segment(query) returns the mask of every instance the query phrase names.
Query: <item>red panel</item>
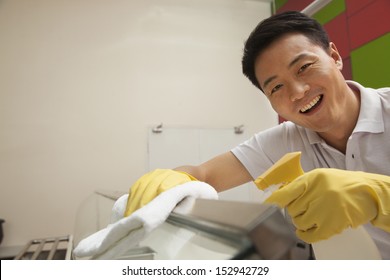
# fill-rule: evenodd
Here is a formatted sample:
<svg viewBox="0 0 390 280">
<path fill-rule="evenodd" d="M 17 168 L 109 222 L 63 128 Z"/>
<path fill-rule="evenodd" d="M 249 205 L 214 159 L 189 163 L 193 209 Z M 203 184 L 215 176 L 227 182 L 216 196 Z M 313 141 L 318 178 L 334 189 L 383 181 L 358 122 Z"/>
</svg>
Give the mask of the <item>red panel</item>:
<svg viewBox="0 0 390 280">
<path fill-rule="evenodd" d="M 282 6 L 277 12 L 278 13 L 291 10 L 296 11 L 300 11 L 314 1 L 312 0 L 290 0 Z"/>
<path fill-rule="evenodd" d="M 390 22 L 389 18 L 390 12 L 390 0 L 377 0 L 363 9 L 348 18 L 349 24 L 350 44 L 351 50 L 355 49 L 381 36 L 390 32 Z"/>
<path fill-rule="evenodd" d="M 347 17 L 345 12 L 343 12 L 332 20 L 323 26 L 329 35 L 330 41 L 334 42 L 342 58 L 347 57 L 349 56 L 350 52 L 348 33 L 347 21 Z"/>
<path fill-rule="evenodd" d="M 364 8 L 366 6 L 370 4 L 376 0 L 345 0 L 346 5 L 347 15 L 350 16 Z"/>
</svg>

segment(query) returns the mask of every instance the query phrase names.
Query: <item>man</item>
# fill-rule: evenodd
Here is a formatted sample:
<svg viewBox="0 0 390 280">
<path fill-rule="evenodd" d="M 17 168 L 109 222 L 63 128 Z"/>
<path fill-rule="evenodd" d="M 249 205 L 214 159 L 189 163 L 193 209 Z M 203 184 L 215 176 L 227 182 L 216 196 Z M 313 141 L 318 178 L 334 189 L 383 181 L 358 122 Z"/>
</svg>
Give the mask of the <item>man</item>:
<svg viewBox="0 0 390 280">
<path fill-rule="evenodd" d="M 342 60 L 335 44 L 329 41 L 328 36 L 319 23 L 299 12 L 287 12 L 267 18 L 255 28 L 246 42 L 242 63 L 244 73 L 255 86 L 262 90 L 276 112 L 288 122 L 261 132 L 237 147 L 198 166 L 184 166 L 171 170 L 156 170 L 141 177 L 132 188 L 127 207 L 126 216 L 148 202 L 161 192 L 174 186 L 192 180 L 204 181 L 220 192 L 255 179 L 271 166 L 286 153 L 297 151 L 302 153 L 301 164 L 306 173 L 272 194 L 268 201 L 286 208 L 296 229 L 298 237 L 309 243 L 328 238 L 348 228 L 364 225 L 378 246 L 383 258 L 390 260 L 390 88 L 374 89 L 365 88 L 357 83 L 345 80 L 341 73 Z"/>
</svg>

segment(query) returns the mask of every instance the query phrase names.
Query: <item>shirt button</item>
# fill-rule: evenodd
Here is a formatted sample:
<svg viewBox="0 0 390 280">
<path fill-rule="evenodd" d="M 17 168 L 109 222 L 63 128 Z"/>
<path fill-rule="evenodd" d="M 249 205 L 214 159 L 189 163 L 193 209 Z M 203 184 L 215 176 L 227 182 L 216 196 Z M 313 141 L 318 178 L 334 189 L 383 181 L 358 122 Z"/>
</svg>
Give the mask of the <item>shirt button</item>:
<svg viewBox="0 0 390 280">
<path fill-rule="evenodd" d="M 355 157 L 353 153 L 352 156 L 353 160 Z"/>
</svg>

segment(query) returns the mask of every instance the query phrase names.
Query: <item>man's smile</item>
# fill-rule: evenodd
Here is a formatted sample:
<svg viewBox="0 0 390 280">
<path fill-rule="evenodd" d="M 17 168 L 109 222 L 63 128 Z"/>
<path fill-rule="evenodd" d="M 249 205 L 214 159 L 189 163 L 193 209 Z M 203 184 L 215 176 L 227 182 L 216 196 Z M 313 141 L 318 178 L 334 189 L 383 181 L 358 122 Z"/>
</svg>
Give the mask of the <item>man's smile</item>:
<svg viewBox="0 0 390 280">
<path fill-rule="evenodd" d="M 315 108 L 319 103 L 320 105 L 323 95 L 318 95 L 320 96 L 315 97 L 312 101 L 304 106 L 300 109 L 300 113 L 308 113 L 311 109 Z"/>
</svg>

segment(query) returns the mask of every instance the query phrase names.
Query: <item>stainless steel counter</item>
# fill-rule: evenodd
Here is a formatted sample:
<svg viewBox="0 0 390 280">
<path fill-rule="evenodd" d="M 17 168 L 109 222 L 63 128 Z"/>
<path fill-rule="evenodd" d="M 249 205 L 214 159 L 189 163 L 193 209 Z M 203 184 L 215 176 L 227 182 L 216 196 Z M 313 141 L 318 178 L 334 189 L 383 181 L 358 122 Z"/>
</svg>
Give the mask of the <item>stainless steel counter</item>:
<svg viewBox="0 0 390 280">
<path fill-rule="evenodd" d="M 290 259 L 295 258 L 292 252 L 297 249 L 295 236 L 278 208 L 257 203 L 215 200 L 195 199 L 190 210 L 185 213 L 172 212 L 164 224 L 157 228 L 140 243 L 138 248 L 131 248 L 119 259 L 143 259 L 147 258 L 154 259 Z M 80 207 L 74 235 L 74 246 L 82 239 L 108 225 L 113 203 L 124 193 L 119 191 L 112 192 L 108 191 L 97 191 Z"/>
</svg>

